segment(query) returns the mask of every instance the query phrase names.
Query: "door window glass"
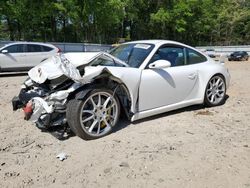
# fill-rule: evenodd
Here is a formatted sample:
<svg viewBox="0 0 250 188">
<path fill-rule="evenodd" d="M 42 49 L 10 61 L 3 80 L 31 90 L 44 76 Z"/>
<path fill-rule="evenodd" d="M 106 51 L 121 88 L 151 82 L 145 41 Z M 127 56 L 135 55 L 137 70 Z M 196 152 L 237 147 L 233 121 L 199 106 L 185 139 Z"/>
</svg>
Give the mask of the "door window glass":
<svg viewBox="0 0 250 188">
<path fill-rule="evenodd" d="M 27 47 L 27 51 L 30 52 L 42 52 L 41 46 L 39 45 L 34 45 L 28 44 Z"/>
<path fill-rule="evenodd" d="M 24 49 L 24 45 L 20 44 L 16 45 L 12 45 L 5 48 L 4 50 L 7 50 L 9 54 L 10 53 L 23 53 Z"/>
<path fill-rule="evenodd" d="M 180 47 L 176 47 L 166 46 L 167 47 L 162 47 L 158 49 L 158 50 L 155 54 L 150 62 L 153 62 L 157 60 L 166 60 L 170 62 L 171 63 L 171 67 L 184 65 L 185 59 L 184 53 L 184 49 Z"/>
<path fill-rule="evenodd" d="M 206 57 L 199 53 L 191 49 L 187 48 L 187 63 L 188 65 L 191 64 L 201 63 L 207 61 Z"/>
</svg>

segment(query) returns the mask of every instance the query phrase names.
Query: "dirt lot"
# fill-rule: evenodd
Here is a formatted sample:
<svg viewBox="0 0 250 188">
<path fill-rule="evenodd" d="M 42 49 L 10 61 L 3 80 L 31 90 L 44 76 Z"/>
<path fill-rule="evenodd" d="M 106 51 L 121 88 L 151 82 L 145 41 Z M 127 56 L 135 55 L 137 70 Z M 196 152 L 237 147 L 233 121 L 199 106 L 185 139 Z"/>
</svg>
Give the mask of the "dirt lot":
<svg viewBox="0 0 250 188">
<path fill-rule="evenodd" d="M 232 78 L 230 87 L 228 91 L 228 99 L 224 105 L 213 108 L 204 108 L 200 106 L 195 106 L 145 119 L 141 121 L 133 123 L 126 121 L 121 122 L 122 128 L 109 136 L 93 141 L 84 141 L 77 137 L 72 137 L 64 141 L 59 141 L 50 134 L 42 132 L 31 123 L 23 120 L 23 115 L 21 111 L 13 112 L 10 102 L 13 96 L 18 93 L 20 85 L 27 76 L 5 77 L 0 77 L 0 156 L 0 187 L 92 187 L 191 187 L 223 187 L 227 188 L 250 187 L 250 62 L 230 62 L 225 65 L 230 69 Z M 60 161 L 55 156 L 64 151 L 69 156 L 66 160 Z"/>
</svg>

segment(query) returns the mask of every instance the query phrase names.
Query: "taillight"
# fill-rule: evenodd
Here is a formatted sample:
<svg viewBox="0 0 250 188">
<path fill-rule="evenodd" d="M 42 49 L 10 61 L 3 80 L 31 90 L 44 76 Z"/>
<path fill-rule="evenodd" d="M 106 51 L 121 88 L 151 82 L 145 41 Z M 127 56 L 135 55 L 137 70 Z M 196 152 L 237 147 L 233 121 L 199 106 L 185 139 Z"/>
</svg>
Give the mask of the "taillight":
<svg viewBox="0 0 250 188">
<path fill-rule="evenodd" d="M 61 53 L 63 51 L 61 49 L 57 47 L 57 51 L 58 49 L 57 53 Z"/>
</svg>

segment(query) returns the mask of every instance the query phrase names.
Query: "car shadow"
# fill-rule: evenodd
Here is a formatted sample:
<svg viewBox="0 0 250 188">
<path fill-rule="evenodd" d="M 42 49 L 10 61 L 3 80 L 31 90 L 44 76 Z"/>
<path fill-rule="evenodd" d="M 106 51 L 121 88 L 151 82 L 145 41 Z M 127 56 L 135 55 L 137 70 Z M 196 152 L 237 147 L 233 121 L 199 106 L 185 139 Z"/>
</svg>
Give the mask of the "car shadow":
<svg viewBox="0 0 250 188">
<path fill-rule="evenodd" d="M 0 77 L 15 77 L 22 76 L 26 76 L 29 74 L 26 72 L 0 72 Z"/>
<path fill-rule="evenodd" d="M 201 110 L 202 109 L 215 108 L 217 107 L 209 107 L 202 105 L 204 104 L 200 104 L 198 105 L 194 105 L 186 107 L 171 111 L 155 115 L 138 120 L 137 120 L 133 122 L 129 121 L 123 114 L 117 126 L 115 127 L 114 128 L 111 134 L 113 134 L 125 128 L 129 125 L 136 125 L 144 122 L 153 120 L 165 117 L 166 116 L 170 116 L 185 112 Z M 65 129 L 65 127 L 57 126 L 59 127 L 52 127 L 49 129 L 43 129 L 40 131 L 50 134 L 59 140 L 63 141 L 75 136 L 77 136 L 68 128 Z M 225 103 L 229 98 L 228 94 L 227 96 L 226 94 L 224 102 L 220 105 L 224 105 Z"/>
<path fill-rule="evenodd" d="M 217 107 L 211 107 L 205 106 L 202 104 L 198 104 L 200 105 L 194 105 L 182 108 L 175 110 L 170 111 L 148 117 L 138 120 L 137 120 L 133 122 L 129 121 L 128 119 L 124 117 L 120 120 L 119 125 L 114 128 L 113 133 L 114 133 L 121 130 L 125 128 L 129 125 L 132 124 L 132 125 L 136 125 L 144 122 L 153 120 L 165 117 L 166 116 L 170 116 L 185 112 L 201 110 L 204 109 L 215 108 Z M 229 98 L 228 94 L 227 96 L 226 94 L 224 102 L 220 105 L 218 106 L 224 105 Z"/>
</svg>

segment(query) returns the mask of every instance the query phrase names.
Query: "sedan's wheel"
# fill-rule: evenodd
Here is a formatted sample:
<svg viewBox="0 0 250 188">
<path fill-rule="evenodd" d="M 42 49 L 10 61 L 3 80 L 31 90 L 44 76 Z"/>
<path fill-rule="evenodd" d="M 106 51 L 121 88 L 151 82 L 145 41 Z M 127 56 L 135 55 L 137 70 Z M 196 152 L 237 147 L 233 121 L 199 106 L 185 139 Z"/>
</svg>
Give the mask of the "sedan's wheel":
<svg viewBox="0 0 250 188">
<path fill-rule="evenodd" d="M 205 93 L 205 97 L 204 101 L 207 106 L 214 106 L 219 105 L 223 103 L 225 99 L 226 90 L 225 81 L 223 77 L 219 75 L 215 75 L 217 76 L 212 77 L 209 81 L 207 85 L 207 87 Z"/>
<path fill-rule="evenodd" d="M 120 112 L 120 106 L 118 98 L 115 96 L 113 96 L 113 92 L 111 90 L 103 89 L 95 89 L 90 92 L 82 101 L 78 100 L 73 100 L 69 102 L 67 109 L 67 117 L 68 123 L 73 132 L 80 137 L 84 139 L 94 139 L 99 138 L 108 134 L 112 131 L 113 127 L 118 123 Z"/>
</svg>

